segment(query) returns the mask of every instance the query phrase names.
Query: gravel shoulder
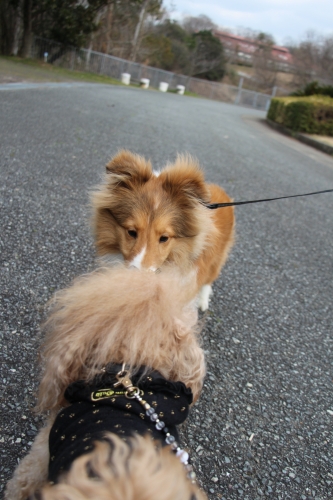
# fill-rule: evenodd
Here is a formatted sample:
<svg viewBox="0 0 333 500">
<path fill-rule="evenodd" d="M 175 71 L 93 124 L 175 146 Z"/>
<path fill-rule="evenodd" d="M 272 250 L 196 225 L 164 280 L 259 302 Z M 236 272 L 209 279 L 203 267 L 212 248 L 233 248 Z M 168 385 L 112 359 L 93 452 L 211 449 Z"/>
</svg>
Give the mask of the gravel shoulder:
<svg viewBox="0 0 333 500">
<path fill-rule="evenodd" d="M 89 189 L 100 182 L 106 162 L 122 147 L 149 157 L 156 169 L 175 159 L 177 153 L 187 151 L 198 158 L 211 182 L 220 183 L 236 201 L 329 189 L 333 184 L 333 160 L 328 156 L 262 125 L 263 113 L 207 100 L 115 86 L 88 84 L 80 86 L 26 89 L 0 92 L 0 113 L 7 118 L 0 121 L 1 146 L 0 165 L 1 176 L 0 203 L 2 213 L 0 299 L 1 309 L 0 420 L 2 461 L 0 467 L 2 489 L 17 463 L 28 451 L 42 420 L 32 412 L 39 375 L 37 359 L 41 339 L 39 325 L 47 313 L 46 303 L 56 291 L 70 284 L 74 277 L 95 268 L 96 260 L 89 225 Z M 237 238 L 230 259 L 216 283 L 209 311 L 205 314 L 202 341 L 206 352 L 208 372 L 202 395 L 182 429 L 183 442 L 189 450 L 201 484 L 211 499 L 329 500 L 333 498 L 333 404 L 332 307 L 333 285 L 333 196 L 312 197 L 236 208 Z"/>
</svg>

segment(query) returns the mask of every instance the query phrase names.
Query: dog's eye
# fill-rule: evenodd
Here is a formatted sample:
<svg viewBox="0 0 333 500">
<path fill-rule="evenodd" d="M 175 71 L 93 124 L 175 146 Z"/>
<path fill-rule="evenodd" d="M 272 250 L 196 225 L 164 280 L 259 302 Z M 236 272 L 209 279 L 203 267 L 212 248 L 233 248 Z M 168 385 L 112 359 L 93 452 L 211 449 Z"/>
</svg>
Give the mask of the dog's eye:
<svg viewBox="0 0 333 500">
<path fill-rule="evenodd" d="M 169 237 L 167 236 L 161 236 L 159 240 L 160 244 L 161 243 L 168 241 Z"/>
<path fill-rule="evenodd" d="M 137 232 L 134 230 L 129 230 L 127 231 L 129 235 L 130 236 L 133 238 L 137 238 Z"/>
</svg>

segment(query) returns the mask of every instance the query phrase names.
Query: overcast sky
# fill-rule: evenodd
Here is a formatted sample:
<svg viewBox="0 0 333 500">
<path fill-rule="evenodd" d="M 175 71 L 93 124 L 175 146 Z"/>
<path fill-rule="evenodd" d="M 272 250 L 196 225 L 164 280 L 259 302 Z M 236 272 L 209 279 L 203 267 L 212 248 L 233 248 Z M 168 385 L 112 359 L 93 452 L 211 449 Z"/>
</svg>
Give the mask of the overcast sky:
<svg viewBox="0 0 333 500">
<path fill-rule="evenodd" d="M 201 0 L 165 0 L 164 4 L 172 13 L 171 17 L 175 19 L 181 19 L 182 15 L 196 16 L 204 13 L 220 26 L 236 29 L 240 27 L 245 28 L 250 28 L 257 31 L 263 31 L 272 35 L 278 44 L 286 43 L 288 39 L 299 41 L 308 30 L 314 30 L 320 34 L 333 36 L 333 0 L 223 0 L 211 0 L 207 1 Z"/>
</svg>

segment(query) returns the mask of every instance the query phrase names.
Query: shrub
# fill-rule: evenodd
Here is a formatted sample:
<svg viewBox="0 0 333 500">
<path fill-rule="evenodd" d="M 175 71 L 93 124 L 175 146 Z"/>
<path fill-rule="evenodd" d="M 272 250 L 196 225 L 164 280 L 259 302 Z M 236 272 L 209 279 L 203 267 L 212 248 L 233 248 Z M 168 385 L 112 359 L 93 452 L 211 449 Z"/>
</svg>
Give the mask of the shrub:
<svg viewBox="0 0 333 500">
<path fill-rule="evenodd" d="M 318 81 L 314 81 L 309 83 L 303 88 L 305 89 L 298 90 L 290 94 L 292 96 L 298 96 L 298 97 L 302 96 L 321 95 L 325 95 L 333 98 L 333 86 L 329 85 L 319 85 Z"/>
<path fill-rule="evenodd" d="M 303 132 L 311 134 L 328 135 L 333 137 L 333 98 L 327 96 L 317 95 L 306 97 L 292 97 L 276 98 L 272 99 L 267 116 L 268 119 L 284 126 L 293 131 Z"/>
</svg>

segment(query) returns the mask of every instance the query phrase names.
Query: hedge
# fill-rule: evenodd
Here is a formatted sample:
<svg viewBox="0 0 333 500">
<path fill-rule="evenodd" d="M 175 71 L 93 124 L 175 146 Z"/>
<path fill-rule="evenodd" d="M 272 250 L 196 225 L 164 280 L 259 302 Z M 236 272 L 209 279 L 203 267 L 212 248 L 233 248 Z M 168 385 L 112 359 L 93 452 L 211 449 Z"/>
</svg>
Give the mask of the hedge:
<svg viewBox="0 0 333 500">
<path fill-rule="evenodd" d="M 321 85 L 316 81 L 314 81 L 309 83 L 302 89 L 300 89 L 290 94 L 292 96 L 300 96 L 321 95 L 325 95 L 333 98 L 333 86 L 331 85 Z"/>
<path fill-rule="evenodd" d="M 293 131 L 298 132 L 304 132 L 310 134 L 333 136 L 333 98 L 327 96 L 316 95 L 307 97 L 292 97 L 272 98 L 270 106 L 267 116 L 268 119 L 280 124 Z"/>
</svg>

